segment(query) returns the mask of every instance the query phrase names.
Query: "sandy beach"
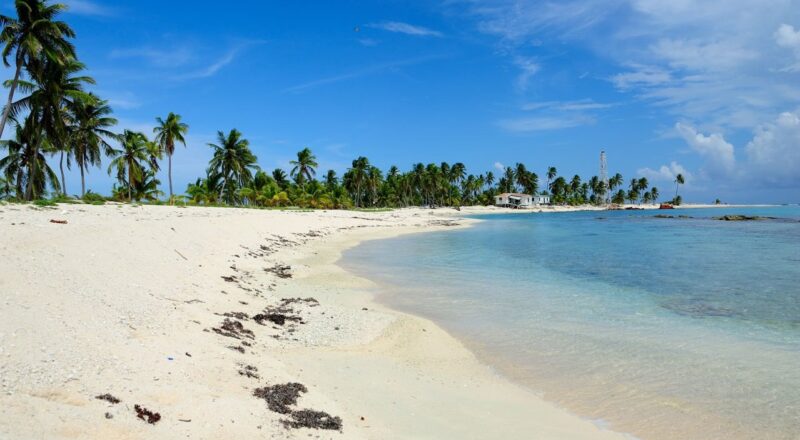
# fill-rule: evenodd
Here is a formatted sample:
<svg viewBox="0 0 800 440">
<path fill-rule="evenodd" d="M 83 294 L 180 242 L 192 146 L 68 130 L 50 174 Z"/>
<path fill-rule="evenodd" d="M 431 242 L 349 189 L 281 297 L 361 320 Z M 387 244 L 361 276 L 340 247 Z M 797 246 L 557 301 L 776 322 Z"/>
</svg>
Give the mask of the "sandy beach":
<svg viewBox="0 0 800 440">
<path fill-rule="evenodd" d="M 474 221 L 452 216 L 455 211 L 410 209 L 384 212 L 322 211 L 276 211 L 215 208 L 113 205 L 60 205 L 55 208 L 37 208 L 27 205 L 0 205 L 2 264 L 0 268 L 0 406 L 0 437 L 5 439 L 148 438 L 374 438 L 497 438 L 602 439 L 625 438 L 569 413 L 495 374 L 457 341 L 430 321 L 394 311 L 373 302 L 374 285 L 336 266 L 341 251 L 369 239 L 467 226 Z M 254 396 L 255 389 L 289 383 L 303 384 L 297 402 L 279 409 Z M 323 422 L 341 421 L 342 430 L 316 430 L 286 426 L 307 421 L 307 409 L 324 412 Z M 135 407 L 161 415 L 158 423 L 147 424 L 148 412 L 139 419 Z M 95 398 L 106 393 L 121 401 L 115 404 Z"/>
</svg>

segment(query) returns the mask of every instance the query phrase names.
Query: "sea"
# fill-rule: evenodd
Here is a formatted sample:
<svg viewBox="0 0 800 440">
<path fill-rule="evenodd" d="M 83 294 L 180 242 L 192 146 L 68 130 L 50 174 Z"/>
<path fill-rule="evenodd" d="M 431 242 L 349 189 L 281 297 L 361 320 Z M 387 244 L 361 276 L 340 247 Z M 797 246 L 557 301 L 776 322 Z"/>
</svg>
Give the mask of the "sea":
<svg viewBox="0 0 800 440">
<path fill-rule="evenodd" d="M 482 221 L 471 227 L 365 242 L 343 254 L 342 267 L 376 282 L 376 298 L 391 307 L 431 319 L 459 339 L 495 371 L 573 413 L 611 429 L 644 439 L 800 439 L 800 205 L 789 206 L 542 213 L 533 212 L 477 216 Z M 714 217 L 738 215 L 767 217 L 756 221 L 721 221 Z"/>
</svg>

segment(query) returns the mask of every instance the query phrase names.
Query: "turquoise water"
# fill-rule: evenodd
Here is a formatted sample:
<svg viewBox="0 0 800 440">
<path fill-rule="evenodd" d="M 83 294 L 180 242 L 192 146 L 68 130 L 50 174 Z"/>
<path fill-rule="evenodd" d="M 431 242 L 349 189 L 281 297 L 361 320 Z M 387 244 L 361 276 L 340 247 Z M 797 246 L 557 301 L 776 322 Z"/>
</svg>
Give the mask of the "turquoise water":
<svg viewBox="0 0 800 440">
<path fill-rule="evenodd" d="M 462 340 L 493 368 L 581 416 L 606 422 L 613 429 L 652 439 L 800 439 L 800 206 L 787 207 L 699 209 L 667 211 L 619 211 L 499 215 L 481 217 L 485 221 L 472 228 L 408 236 L 365 243 L 345 253 L 342 265 L 381 284 L 380 299 L 392 306 L 433 319 Z M 773 216 L 780 219 L 751 222 L 721 222 L 709 218 L 726 214 Z M 658 219 L 655 214 L 688 215 L 693 219 Z"/>
</svg>

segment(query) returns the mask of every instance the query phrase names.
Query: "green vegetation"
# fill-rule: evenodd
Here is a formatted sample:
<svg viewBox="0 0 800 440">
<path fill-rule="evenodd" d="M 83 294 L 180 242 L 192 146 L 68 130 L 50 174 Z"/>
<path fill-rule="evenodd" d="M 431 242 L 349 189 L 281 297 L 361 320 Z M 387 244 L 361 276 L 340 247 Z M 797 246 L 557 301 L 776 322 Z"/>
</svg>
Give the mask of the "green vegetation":
<svg viewBox="0 0 800 440">
<path fill-rule="evenodd" d="M 15 0 L 16 17 L 0 16 L 2 55 L 6 67 L 14 66 L 14 78 L 4 83 L 9 92 L 0 123 L 0 136 L 6 124 L 12 125 L 15 131 L 12 139 L 0 142 L 5 154 L 0 160 L 0 199 L 34 201 L 38 204 L 67 200 L 65 170 L 76 164 L 81 177 L 81 198 L 85 203 L 103 204 L 107 198 L 85 189 L 85 173 L 100 166 L 103 158 L 109 159 L 108 174 L 117 177 L 109 200 L 161 204 L 164 194 L 157 176 L 164 154 L 167 160 L 168 184 L 168 203 L 214 206 L 242 206 L 258 208 L 347 209 L 372 210 L 411 206 L 437 206 L 490 205 L 498 193 L 519 192 L 550 195 L 552 203 L 574 205 L 587 204 L 655 202 L 660 194 L 644 178 L 631 180 L 628 192 L 623 189 L 623 177 L 616 173 L 607 183 L 594 176 L 586 181 L 577 175 L 571 177 L 559 176 L 556 167 L 546 167 L 546 184 L 541 188 L 538 175 L 521 162 L 505 168 L 497 178 L 492 171 L 478 174 L 469 174 L 463 162 L 417 163 L 404 172 L 394 165 L 384 172 L 362 156 L 353 160 L 350 168 L 341 177 L 332 169 L 317 177 L 319 162 L 309 147 L 299 151 L 288 173 L 280 168 L 269 172 L 261 169 L 247 139 L 236 129 L 218 133 L 217 141 L 208 145 L 213 151 L 206 173 L 188 186 L 183 196 L 173 193 L 172 160 L 176 144 L 187 146 L 188 125 L 175 112 L 155 119 L 152 139 L 143 133 L 126 130 L 120 133 L 113 129 L 118 124 L 107 102 L 86 90 L 95 81 L 84 73 L 84 65 L 79 62 L 72 41 L 75 35 L 69 24 L 58 20 L 67 6 L 43 0 Z M 47 162 L 58 163 L 58 174 Z M 683 177 L 678 175 L 677 185 L 683 184 Z"/>
</svg>

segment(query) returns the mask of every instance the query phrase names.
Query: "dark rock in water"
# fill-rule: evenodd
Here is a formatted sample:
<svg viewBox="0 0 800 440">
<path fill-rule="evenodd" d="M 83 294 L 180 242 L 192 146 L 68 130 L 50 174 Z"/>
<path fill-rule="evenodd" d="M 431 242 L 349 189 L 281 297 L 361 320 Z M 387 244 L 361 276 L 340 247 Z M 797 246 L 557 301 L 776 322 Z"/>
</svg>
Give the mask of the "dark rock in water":
<svg viewBox="0 0 800 440">
<path fill-rule="evenodd" d="M 304 409 L 305 410 L 293 411 L 290 415 L 290 420 L 286 420 L 282 421 L 283 425 L 288 428 L 308 428 L 328 430 L 342 430 L 342 421 L 340 417 L 334 417 L 327 413 L 319 411 Z"/>
<path fill-rule="evenodd" d="M 681 315 L 695 318 L 714 317 L 740 317 L 742 314 L 731 309 L 723 307 L 719 307 L 706 303 L 696 303 L 676 302 L 661 305 L 665 308 Z"/>
<path fill-rule="evenodd" d="M 671 215 L 659 214 L 657 214 L 653 216 L 653 218 L 666 219 L 674 219 L 675 217 Z"/>
<path fill-rule="evenodd" d="M 752 216 L 740 215 L 726 215 L 718 217 L 711 217 L 715 220 L 726 221 L 751 221 L 768 220 L 775 219 L 775 217 Z"/>
</svg>

